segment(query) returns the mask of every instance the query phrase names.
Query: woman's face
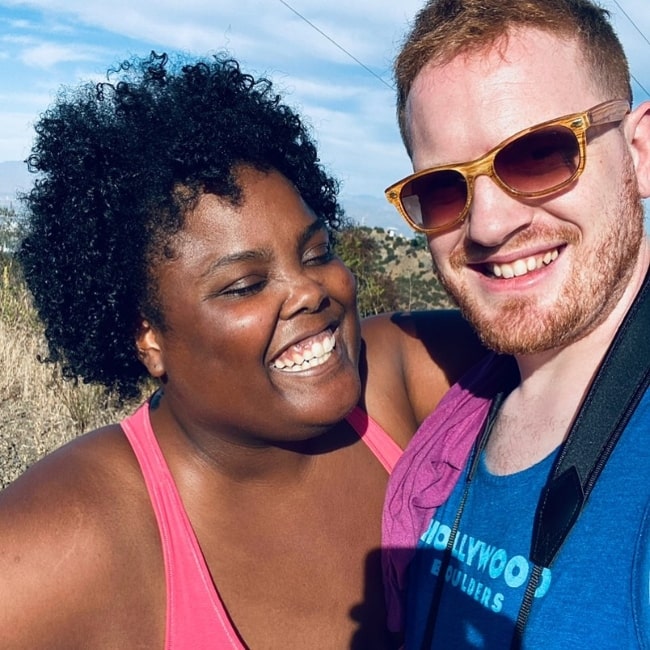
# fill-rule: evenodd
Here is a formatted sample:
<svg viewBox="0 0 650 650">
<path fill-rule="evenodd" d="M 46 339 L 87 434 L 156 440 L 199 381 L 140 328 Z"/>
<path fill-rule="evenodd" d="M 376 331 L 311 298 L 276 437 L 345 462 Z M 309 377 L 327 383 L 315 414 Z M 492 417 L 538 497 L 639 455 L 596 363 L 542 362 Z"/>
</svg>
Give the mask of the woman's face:
<svg viewBox="0 0 650 650">
<path fill-rule="evenodd" d="M 146 325 L 137 342 L 149 371 L 164 381 L 164 400 L 184 429 L 219 435 L 239 443 L 257 445 L 267 442 L 300 440 L 315 436 L 343 418 L 358 400 L 360 389 L 358 370 L 359 330 L 354 277 L 331 250 L 328 233 L 286 178 L 275 171 L 265 173 L 244 166 L 238 176 L 244 199 L 237 207 L 215 195 L 203 194 L 194 210 L 187 215 L 184 228 L 173 240 L 174 260 L 162 263 L 156 274 L 165 322 L 164 331 Z"/>
</svg>

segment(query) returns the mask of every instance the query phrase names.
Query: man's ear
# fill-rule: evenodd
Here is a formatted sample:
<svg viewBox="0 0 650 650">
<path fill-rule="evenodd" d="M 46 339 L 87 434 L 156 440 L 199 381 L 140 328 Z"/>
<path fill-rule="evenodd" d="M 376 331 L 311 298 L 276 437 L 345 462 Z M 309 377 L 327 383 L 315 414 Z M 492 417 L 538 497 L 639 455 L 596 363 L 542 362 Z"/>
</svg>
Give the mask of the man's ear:
<svg viewBox="0 0 650 650">
<path fill-rule="evenodd" d="M 165 371 L 162 349 L 159 339 L 159 333 L 151 324 L 148 320 L 143 319 L 136 337 L 136 346 L 138 357 L 145 366 L 152 377 L 158 378 L 164 375 Z"/>
<path fill-rule="evenodd" d="M 650 101 L 645 101 L 637 107 L 626 117 L 625 130 L 630 147 L 633 162 L 638 182 L 639 191 L 642 197 L 646 198 L 650 197 Z"/>
</svg>

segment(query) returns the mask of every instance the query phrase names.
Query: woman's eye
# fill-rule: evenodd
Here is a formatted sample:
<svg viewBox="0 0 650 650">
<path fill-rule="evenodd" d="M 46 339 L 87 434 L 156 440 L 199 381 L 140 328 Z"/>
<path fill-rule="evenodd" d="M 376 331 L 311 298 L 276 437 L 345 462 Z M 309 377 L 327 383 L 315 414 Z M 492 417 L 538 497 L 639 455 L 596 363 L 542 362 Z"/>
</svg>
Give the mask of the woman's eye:
<svg viewBox="0 0 650 650">
<path fill-rule="evenodd" d="M 266 279 L 257 279 L 245 278 L 228 286 L 219 292 L 219 296 L 234 297 L 246 297 L 260 292 L 266 284 Z"/>
<path fill-rule="evenodd" d="M 334 256 L 332 248 L 329 242 L 325 242 L 309 249 L 305 254 L 303 260 L 304 264 L 323 264 L 329 262 Z"/>
</svg>

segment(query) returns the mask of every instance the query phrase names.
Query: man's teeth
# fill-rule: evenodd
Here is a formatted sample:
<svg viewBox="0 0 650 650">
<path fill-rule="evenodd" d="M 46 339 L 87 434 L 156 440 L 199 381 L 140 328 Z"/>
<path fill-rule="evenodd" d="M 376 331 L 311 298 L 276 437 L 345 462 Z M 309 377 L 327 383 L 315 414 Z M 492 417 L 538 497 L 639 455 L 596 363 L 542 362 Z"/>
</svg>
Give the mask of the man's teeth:
<svg viewBox="0 0 650 650">
<path fill-rule="evenodd" d="M 326 332 L 318 336 L 293 346 L 274 361 L 271 363 L 271 367 L 288 372 L 295 372 L 305 370 L 325 363 L 329 358 L 335 346 L 335 340 L 334 335 L 330 332 Z"/>
<path fill-rule="evenodd" d="M 508 279 L 525 275 L 530 272 L 541 268 L 551 263 L 556 260 L 559 254 L 558 249 L 551 250 L 542 255 L 519 259 L 511 263 L 492 264 L 491 270 L 494 276 L 500 278 Z"/>
</svg>

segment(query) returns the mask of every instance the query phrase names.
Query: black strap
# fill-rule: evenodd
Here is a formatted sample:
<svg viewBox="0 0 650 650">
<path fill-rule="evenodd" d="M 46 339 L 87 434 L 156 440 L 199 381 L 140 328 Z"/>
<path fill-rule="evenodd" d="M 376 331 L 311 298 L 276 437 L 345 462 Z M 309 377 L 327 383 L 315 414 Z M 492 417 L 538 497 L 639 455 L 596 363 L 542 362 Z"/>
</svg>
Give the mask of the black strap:
<svg viewBox="0 0 650 650">
<path fill-rule="evenodd" d="M 494 397 L 487 417 L 481 433 L 477 439 L 470 461 L 464 488 L 443 556 L 429 609 L 421 646 L 421 650 L 430 650 L 433 641 L 437 619 L 437 614 L 440 604 L 444 587 L 446 570 L 450 562 L 454 545 L 469 492 L 470 486 L 477 469 L 481 454 L 485 447 L 491 430 L 503 402 L 507 396 L 519 382 L 519 372 L 513 358 L 505 361 L 502 374 L 497 380 L 503 387 Z"/>
<path fill-rule="evenodd" d="M 585 504 L 609 456 L 650 382 L 650 278 L 649 274 L 619 329 L 591 385 L 556 461 L 549 480 L 541 495 L 534 526 L 531 559 L 534 563 L 546 567 L 550 566 Z"/>
</svg>

